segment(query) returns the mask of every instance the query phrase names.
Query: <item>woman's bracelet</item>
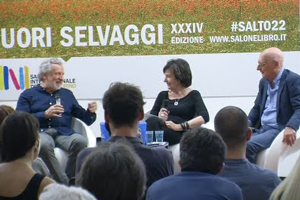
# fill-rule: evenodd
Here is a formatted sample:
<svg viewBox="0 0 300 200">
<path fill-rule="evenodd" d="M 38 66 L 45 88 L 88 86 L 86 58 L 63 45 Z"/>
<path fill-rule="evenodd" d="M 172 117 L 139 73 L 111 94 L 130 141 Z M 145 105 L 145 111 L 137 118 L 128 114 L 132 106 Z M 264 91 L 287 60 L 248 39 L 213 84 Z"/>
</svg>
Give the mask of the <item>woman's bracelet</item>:
<svg viewBox="0 0 300 200">
<path fill-rule="evenodd" d="M 180 125 L 182 129 L 183 132 L 185 129 L 184 123 L 181 123 Z"/>
<path fill-rule="evenodd" d="M 186 123 L 186 129 L 188 130 L 190 128 L 188 122 L 186 120 L 185 125 Z"/>
<path fill-rule="evenodd" d="M 184 122 L 180 124 L 183 131 L 185 131 L 189 129 L 189 125 L 188 122 Z"/>
</svg>

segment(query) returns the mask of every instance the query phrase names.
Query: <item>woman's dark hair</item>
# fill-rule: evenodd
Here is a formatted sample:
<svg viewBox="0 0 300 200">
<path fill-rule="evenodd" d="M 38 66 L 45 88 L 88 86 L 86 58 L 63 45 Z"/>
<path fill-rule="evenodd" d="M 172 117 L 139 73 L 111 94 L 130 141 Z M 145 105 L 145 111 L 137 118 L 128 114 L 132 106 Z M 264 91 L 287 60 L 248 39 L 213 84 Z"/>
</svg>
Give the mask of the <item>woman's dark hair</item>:
<svg viewBox="0 0 300 200">
<path fill-rule="evenodd" d="M 6 118 L 3 122 L 0 127 L 0 144 L 1 154 L 3 162 L 7 162 L 15 160 L 24 156 L 34 145 L 39 136 L 38 135 L 39 123 L 35 117 L 28 113 L 24 112 L 15 112 L 6 117 Z"/>
<path fill-rule="evenodd" d="M 116 142 L 109 142 L 103 143 L 88 156 L 85 161 L 76 180 L 76 184 L 86 189 L 93 194 L 94 194 L 97 199 L 106 200 L 138 200 L 142 198 L 146 186 L 146 174 L 144 164 L 138 156 L 129 146 L 131 144 L 122 144 L 118 141 Z"/>
<path fill-rule="evenodd" d="M 14 108 L 11 107 L 7 105 L 0 105 L 0 126 L 4 120 L 8 115 L 13 113 L 15 111 Z"/>
<path fill-rule="evenodd" d="M 183 59 L 171 59 L 173 60 L 169 60 L 163 69 L 164 74 L 166 70 L 169 69 L 172 71 L 176 79 L 185 87 L 189 87 L 192 83 L 192 74 L 190 68 L 190 67 L 187 61 Z"/>
</svg>

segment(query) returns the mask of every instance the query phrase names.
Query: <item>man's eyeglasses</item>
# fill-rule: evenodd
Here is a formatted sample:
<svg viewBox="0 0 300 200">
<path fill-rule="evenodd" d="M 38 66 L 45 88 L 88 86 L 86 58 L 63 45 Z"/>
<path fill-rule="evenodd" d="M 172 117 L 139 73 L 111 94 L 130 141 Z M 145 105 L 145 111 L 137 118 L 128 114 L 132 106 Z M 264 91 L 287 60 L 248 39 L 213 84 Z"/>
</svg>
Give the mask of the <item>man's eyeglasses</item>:
<svg viewBox="0 0 300 200">
<path fill-rule="evenodd" d="M 257 67 L 259 68 L 263 67 L 268 63 L 258 63 Z"/>
<path fill-rule="evenodd" d="M 263 67 L 268 63 L 272 61 L 268 61 L 263 63 L 258 63 L 257 67 L 259 68 Z"/>
</svg>

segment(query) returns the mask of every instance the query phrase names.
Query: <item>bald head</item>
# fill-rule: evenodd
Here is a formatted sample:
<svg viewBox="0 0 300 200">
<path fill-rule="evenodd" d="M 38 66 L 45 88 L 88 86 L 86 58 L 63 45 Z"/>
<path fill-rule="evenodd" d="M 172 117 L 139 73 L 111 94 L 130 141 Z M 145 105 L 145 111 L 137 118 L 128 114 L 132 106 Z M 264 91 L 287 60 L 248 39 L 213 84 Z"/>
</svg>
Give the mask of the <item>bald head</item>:
<svg viewBox="0 0 300 200">
<path fill-rule="evenodd" d="M 283 58 L 284 60 L 283 53 L 280 49 L 279 49 L 275 47 L 270 47 L 272 48 L 265 49 L 261 54 L 262 57 L 263 55 L 266 59 L 266 61 L 275 61 L 279 63 L 280 67 L 281 68 L 283 64 Z"/>
<path fill-rule="evenodd" d="M 264 78 L 266 78 L 269 82 L 273 82 L 273 81 L 277 75 L 281 70 L 283 66 L 283 52 L 279 49 L 275 47 L 271 47 L 271 48 L 266 49 L 260 54 L 258 62 L 257 70 L 259 70 Z"/>
<path fill-rule="evenodd" d="M 237 107 L 233 106 L 227 106 L 220 110 L 217 114 L 214 121 L 214 124 L 216 132 L 219 133 L 225 142 L 228 148 L 236 148 L 245 145 L 247 140 L 247 133 L 249 129 L 248 122 L 248 118 L 244 111 Z"/>
</svg>

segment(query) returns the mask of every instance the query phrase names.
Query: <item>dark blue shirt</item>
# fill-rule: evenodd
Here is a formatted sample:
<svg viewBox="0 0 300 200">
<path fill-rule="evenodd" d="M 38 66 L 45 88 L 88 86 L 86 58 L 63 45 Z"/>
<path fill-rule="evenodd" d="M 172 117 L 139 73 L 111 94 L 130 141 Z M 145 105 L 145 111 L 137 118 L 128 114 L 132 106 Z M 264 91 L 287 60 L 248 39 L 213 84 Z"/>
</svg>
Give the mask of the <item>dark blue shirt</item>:
<svg viewBox="0 0 300 200">
<path fill-rule="evenodd" d="M 268 169 L 265 169 L 251 163 L 246 159 L 225 159 L 225 168 L 221 171 L 220 176 L 229 180 L 235 183 L 242 189 L 243 195 L 243 200 L 268 200 L 272 193 L 275 188 L 282 182 L 275 172 Z"/>
<path fill-rule="evenodd" d="M 84 109 L 79 105 L 72 92 L 68 89 L 62 88 L 50 94 L 39 85 L 34 87 L 26 90 L 22 92 L 18 100 L 16 110 L 28 112 L 35 116 L 39 120 L 40 124 L 41 131 L 43 132 L 45 129 L 52 128 L 56 129 L 60 134 L 65 135 L 70 135 L 75 132 L 71 128 L 72 117 L 78 118 L 85 122 L 87 125 L 91 125 L 96 119 L 96 114 Z M 61 99 L 61 104 L 64 108 L 64 113 L 62 113 L 62 117 L 55 117 L 47 119 L 45 117 L 45 111 L 50 107 L 56 103 L 55 96 L 59 95 Z"/>
<path fill-rule="evenodd" d="M 243 200 L 241 189 L 234 183 L 215 175 L 209 174 L 198 171 L 182 171 L 182 172 L 159 180 L 152 184 L 148 190 L 146 196 L 146 200 Z"/>
<path fill-rule="evenodd" d="M 143 145 L 140 139 L 133 137 L 129 137 L 113 136 L 107 141 L 111 142 L 115 142 L 123 139 L 131 144 L 136 153 L 140 157 L 144 164 L 146 169 L 147 181 L 147 188 L 154 182 L 165 177 L 172 175 L 174 172 L 173 159 L 172 152 L 167 149 L 163 147 L 154 147 L 152 148 L 148 146 Z M 76 166 L 76 173 L 79 173 L 81 166 L 90 153 L 97 148 L 86 148 L 79 153 L 77 157 Z"/>
</svg>

